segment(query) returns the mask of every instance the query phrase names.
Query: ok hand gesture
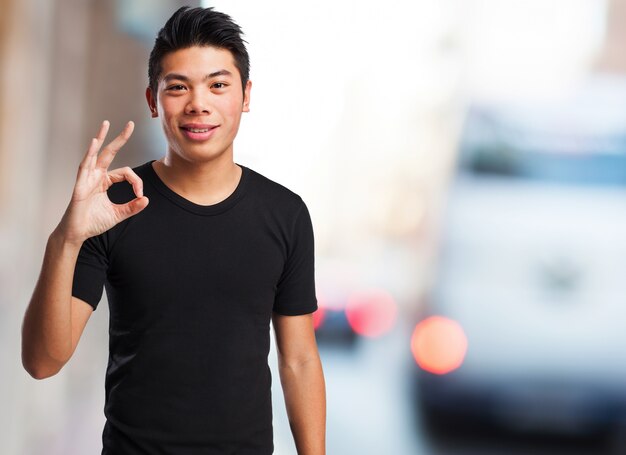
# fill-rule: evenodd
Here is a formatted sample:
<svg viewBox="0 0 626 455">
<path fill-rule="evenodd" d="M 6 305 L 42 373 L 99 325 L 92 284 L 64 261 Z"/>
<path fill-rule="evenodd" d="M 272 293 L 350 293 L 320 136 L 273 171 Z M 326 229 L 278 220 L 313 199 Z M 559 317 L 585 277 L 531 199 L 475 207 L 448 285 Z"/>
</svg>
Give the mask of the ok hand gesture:
<svg viewBox="0 0 626 455">
<path fill-rule="evenodd" d="M 138 213 L 148 205 L 148 198 L 143 195 L 143 182 L 130 167 L 125 167 L 107 171 L 116 154 L 127 141 L 133 132 L 134 126 L 133 122 L 128 122 L 124 129 L 119 135 L 103 148 L 102 152 L 98 155 L 109 129 L 109 121 L 104 121 L 101 126 L 96 138 L 93 138 L 85 156 L 80 164 L 75 185 L 70 203 L 61 221 L 59 227 L 62 231 L 66 241 L 80 245 L 86 239 L 103 233 L 120 222 Z M 126 180 L 132 185 L 136 198 L 126 204 L 115 204 L 108 198 L 107 191 L 112 184 Z"/>
</svg>

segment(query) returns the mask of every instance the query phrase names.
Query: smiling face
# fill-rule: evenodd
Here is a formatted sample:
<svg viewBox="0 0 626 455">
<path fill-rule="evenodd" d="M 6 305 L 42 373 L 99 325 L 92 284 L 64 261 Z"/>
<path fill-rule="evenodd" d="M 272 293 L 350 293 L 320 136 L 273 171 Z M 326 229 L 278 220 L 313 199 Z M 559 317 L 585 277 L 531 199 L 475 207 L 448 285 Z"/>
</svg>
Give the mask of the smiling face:
<svg viewBox="0 0 626 455">
<path fill-rule="evenodd" d="M 162 125 L 168 144 L 168 155 L 174 154 L 187 161 L 210 161 L 220 159 L 232 160 L 233 142 L 238 130 L 242 112 L 248 112 L 251 82 L 248 81 L 243 92 L 240 76 L 231 53 L 227 50 L 209 46 L 196 46 L 168 53 L 161 61 L 162 70 L 156 95 L 149 87 L 146 91 L 146 97 L 153 117 L 160 117 Z"/>
</svg>

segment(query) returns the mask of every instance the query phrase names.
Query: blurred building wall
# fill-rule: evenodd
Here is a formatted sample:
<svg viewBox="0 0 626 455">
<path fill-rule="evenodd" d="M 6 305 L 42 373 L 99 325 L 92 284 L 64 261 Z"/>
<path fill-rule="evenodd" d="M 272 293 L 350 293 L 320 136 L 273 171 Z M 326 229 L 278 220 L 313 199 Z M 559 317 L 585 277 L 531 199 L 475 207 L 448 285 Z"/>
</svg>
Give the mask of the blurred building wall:
<svg viewBox="0 0 626 455">
<path fill-rule="evenodd" d="M 23 288 L 32 274 L 28 265 L 32 258 L 32 245 L 39 220 L 38 212 L 41 183 L 40 175 L 46 126 L 46 111 L 47 105 L 44 85 L 49 75 L 47 57 L 51 5 L 44 2 L 3 0 L 1 4 L 0 27 L 0 56 L 2 60 L 0 67 L 0 332 L 3 338 L 0 344 L 0 366 L 2 373 L 2 386 L 0 390 L 0 400 L 3 404 L 3 410 L 0 414 L 2 453 L 20 453 L 20 444 L 15 434 L 19 431 L 24 410 L 23 404 L 24 396 L 20 386 L 23 380 L 19 350 L 19 336 L 21 320 L 17 315 L 25 309 Z"/>
<path fill-rule="evenodd" d="M 626 43 L 626 0 L 610 0 L 606 23 L 606 32 L 604 45 L 596 66 L 597 70 L 602 71 L 620 73 L 626 73 L 626 53 L 624 50 L 624 43 Z"/>
</svg>

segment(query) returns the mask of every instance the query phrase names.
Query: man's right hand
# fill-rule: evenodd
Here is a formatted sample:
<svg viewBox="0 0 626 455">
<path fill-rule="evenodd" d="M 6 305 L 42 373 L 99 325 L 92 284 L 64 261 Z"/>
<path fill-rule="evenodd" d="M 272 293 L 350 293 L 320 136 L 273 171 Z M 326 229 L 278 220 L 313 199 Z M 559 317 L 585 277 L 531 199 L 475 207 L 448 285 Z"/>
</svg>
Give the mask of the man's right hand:
<svg viewBox="0 0 626 455">
<path fill-rule="evenodd" d="M 120 222 L 138 213 L 148 205 L 148 198 L 143 195 L 143 182 L 130 167 L 125 167 L 107 171 L 116 154 L 127 141 L 133 132 L 134 126 L 133 122 L 129 122 L 121 133 L 98 154 L 109 129 L 109 121 L 104 121 L 101 126 L 96 138 L 93 138 L 86 154 L 79 167 L 75 186 L 73 192 L 71 201 L 57 229 L 65 241 L 75 244 L 80 245 L 87 239 L 105 232 Z M 132 185 L 136 198 L 126 204 L 115 204 L 108 198 L 107 191 L 111 185 L 126 180 Z"/>
</svg>

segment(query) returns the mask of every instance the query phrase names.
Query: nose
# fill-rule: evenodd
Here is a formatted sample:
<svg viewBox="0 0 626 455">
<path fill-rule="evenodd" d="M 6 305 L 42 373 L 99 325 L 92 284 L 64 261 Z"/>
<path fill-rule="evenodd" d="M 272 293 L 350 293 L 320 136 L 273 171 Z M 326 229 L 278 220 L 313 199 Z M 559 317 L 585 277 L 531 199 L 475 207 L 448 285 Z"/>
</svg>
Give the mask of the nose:
<svg viewBox="0 0 626 455">
<path fill-rule="evenodd" d="M 212 110 L 210 105 L 209 98 L 206 93 L 201 90 L 195 90 L 190 93 L 190 97 L 185 109 L 185 113 L 190 115 L 199 114 L 210 114 Z"/>
</svg>

